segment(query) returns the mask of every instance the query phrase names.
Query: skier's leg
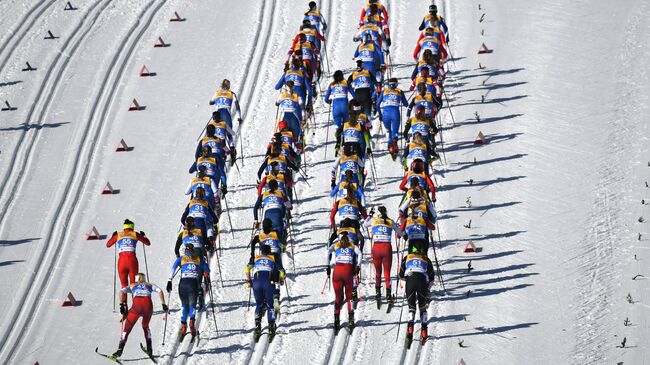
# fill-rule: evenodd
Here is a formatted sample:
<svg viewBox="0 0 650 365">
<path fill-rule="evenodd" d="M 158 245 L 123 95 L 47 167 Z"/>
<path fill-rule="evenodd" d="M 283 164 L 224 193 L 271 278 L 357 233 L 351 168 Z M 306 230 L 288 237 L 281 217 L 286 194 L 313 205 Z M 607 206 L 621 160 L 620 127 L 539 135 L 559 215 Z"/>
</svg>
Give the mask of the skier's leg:
<svg viewBox="0 0 650 365">
<path fill-rule="evenodd" d="M 138 257 L 134 255 L 129 257 L 129 283 L 134 283 L 135 281 L 135 276 L 139 271 L 139 264 L 137 258 Z"/>
<path fill-rule="evenodd" d="M 218 110 L 221 118 L 221 120 L 225 121 L 228 126 L 232 129 L 232 119 L 230 113 L 227 109 L 223 108 Z"/>
<path fill-rule="evenodd" d="M 378 290 L 381 286 L 382 261 L 382 256 L 380 247 L 381 243 L 374 243 L 372 250 L 372 256 L 373 264 L 375 268 L 375 288 Z"/>
<path fill-rule="evenodd" d="M 354 278 L 354 272 L 351 266 L 349 268 L 345 267 L 346 272 L 344 284 L 348 313 L 352 313 L 353 311 L 352 305 L 353 291 L 356 290 L 356 284 Z"/>
<path fill-rule="evenodd" d="M 387 293 L 390 293 L 391 287 L 391 278 L 392 258 L 393 260 L 392 253 L 392 247 L 390 244 L 386 244 L 387 248 L 387 252 L 384 253 L 382 260 L 384 272 L 384 276 L 386 289 Z"/>
<path fill-rule="evenodd" d="M 269 323 L 274 323 L 276 315 L 273 305 L 274 301 L 274 287 L 270 282 L 266 281 L 263 284 L 263 294 L 266 304 L 267 315 L 267 319 Z"/>
<path fill-rule="evenodd" d="M 255 311 L 255 315 L 256 319 L 261 317 L 263 313 L 264 295 L 263 288 L 261 282 L 261 280 L 255 280 L 254 279 L 252 288 L 255 301 L 256 305 Z"/>
<path fill-rule="evenodd" d="M 337 317 L 339 315 L 343 302 L 343 281 L 338 279 L 337 270 L 335 266 L 332 278 L 332 283 L 334 290 L 335 296 L 334 313 Z"/>
</svg>

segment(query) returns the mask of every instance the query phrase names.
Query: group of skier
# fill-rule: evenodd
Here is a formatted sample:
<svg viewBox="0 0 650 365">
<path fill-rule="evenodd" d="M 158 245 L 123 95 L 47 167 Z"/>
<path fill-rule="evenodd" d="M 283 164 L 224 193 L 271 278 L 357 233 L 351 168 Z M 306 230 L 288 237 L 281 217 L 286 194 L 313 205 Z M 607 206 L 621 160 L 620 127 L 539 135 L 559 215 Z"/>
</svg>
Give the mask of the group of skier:
<svg viewBox="0 0 650 365">
<path fill-rule="evenodd" d="M 432 162 L 438 158 L 435 139 L 439 131 L 436 116 L 442 105 L 444 64 L 447 59 L 448 30 L 435 5 L 431 5 L 420 26 L 421 34 L 414 52 L 416 64 L 412 73 L 411 98 L 407 99 L 391 69 L 390 58 L 391 41 L 387 9 L 376 0 L 370 0 L 361 11 L 358 31 L 352 40 L 360 42 L 354 55 L 356 67 L 346 79 L 341 70 L 335 71 L 323 97 L 335 127 L 335 163 L 331 172 L 331 192 L 330 233 L 326 253 L 326 274 L 334 289 L 334 330 L 337 335 L 341 328 L 340 315 L 343 305 L 347 304 L 349 332 L 355 328 L 354 312 L 360 299 L 358 288 L 365 242 L 369 240 L 377 309 L 385 298 L 388 313 L 394 307 L 399 287 L 393 292 L 391 273 L 393 261 L 393 241 L 397 242 L 398 277 L 405 281 L 404 300 L 408 302 L 407 347 L 413 339 L 416 312 L 419 306 L 422 344 L 427 340 L 427 310 L 430 290 L 436 271 L 430 257 L 436 220 Z M 283 254 L 293 261 L 294 236 L 291 212 L 297 198 L 295 193 L 296 173 L 303 174 L 305 132 L 314 118 L 313 105 L 318 95 L 320 77 L 330 67 L 325 61 L 327 23 L 312 0 L 293 40 L 283 72 L 275 88 L 280 91 L 275 129 L 258 173 L 257 199 L 254 206 L 249 259 L 245 270 L 246 280 L 255 301 L 255 342 L 262 336 L 262 317 L 267 313 L 269 341 L 274 339 L 280 310 L 280 290 L 286 279 Z M 165 290 L 171 293 L 174 279 L 179 271 L 178 293 L 182 304 L 179 340 L 183 340 L 189 329 L 193 342 L 197 336 L 196 312 L 205 309 L 206 294 L 211 294 L 210 263 L 220 242 L 219 222 L 228 189 L 226 167 L 238 163 L 232 119 L 242 122 L 238 97 L 230 88 L 230 81 L 225 78 L 209 102 L 214 108 L 210 120 L 201 133 L 189 173 L 194 174 L 184 193 L 191 197 L 181 217 L 181 226 L 174 249 L 175 258 Z M 105 246 L 115 246 L 120 284 L 120 308 L 122 328 L 117 352 L 106 357 L 118 361 L 134 324 L 141 317 L 146 343 L 141 349 L 153 359 L 152 340 L 148 325 L 153 311 L 151 295 L 159 293 L 166 322 L 168 310 L 163 291 L 139 271 L 136 247 L 138 240 L 146 246 L 151 244 L 144 232 L 136 232 L 132 221 L 126 219 L 120 232 L 115 231 Z M 375 179 L 372 131 L 372 120 L 380 119 L 378 137 L 384 127 L 388 150 L 394 161 L 399 155 L 398 139 L 404 139 L 401 161 L 405 174 L 399 188 L 404 192 L 396 221 L 390 218 L 385 206 L 366 208 L 365 189 L 370 171 Z M 402 107 L 407 107 L 407 119 L 402 128 Z M 127 297 L 129 292 L 133 298 L 129 308 Z M 386 293 L 382 297 L 382 277 Z"/>
</svg>

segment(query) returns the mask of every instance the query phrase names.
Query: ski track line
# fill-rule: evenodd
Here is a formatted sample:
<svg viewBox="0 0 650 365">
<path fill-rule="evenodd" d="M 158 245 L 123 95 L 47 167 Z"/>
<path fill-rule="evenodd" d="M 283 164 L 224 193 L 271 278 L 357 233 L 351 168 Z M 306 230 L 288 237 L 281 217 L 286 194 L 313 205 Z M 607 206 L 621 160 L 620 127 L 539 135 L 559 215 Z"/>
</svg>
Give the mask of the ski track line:
<svg viewBox="0 0 650 365">
<path fill-rule="evenodd" d="M 74 217 L 95 159 L 97 143 L 102 133 L 107 114 L 113 104 L 113 100 L 127 65 L 130 61 L 135 49 L 145 32 L 151 24 L 155 15 L 167 0 L 163 0 L 154 8 L 146 22 L 141 22 L 144 16 L 154 4 L 153 0 L 145 6 L 134 24 L 129 30 L 114 56 L 104 79 L 100 86 L 100 93 L 96 98 L 90 113 L 79 151 L 71 175 L 66 183 L 63 198 L 57 207 L 53 222 L 48 231 L 44 245 L 47 249 L 42 252 L 38 262 L 41 269 L 32 274 L 36 288 L 24 294 L 18 303 L 29 303 L 17 310 L 18 313 L 11 317 L 16 319 L 17 326 L 5 334 L 3 341 L 3 350 L 11 336 L 20 336 L 11 347 L 7 359 L 10 361 L 20 348 L 25 338 L 29 336 L 29 332 L 32 328 L 31 324 L 42 303 L 41 298 L 51 282 L 52 274 L 59 261 L 73 230 L 67 230 Z M 68 199 L 75 181 L 79 181 L 73 196 Z M 96 127 L 93 135 L 91 136 L 93 121 L 96 121 Z M 52 245 L 53 235 L 57 238 Z M 54 251 L 51 255 L 47 255 L 49 251 Z M 122 61 L 118 62 L 123 54 Z M 64 216 L 61 211 L 66 211 Z M 91 140 L 87 141 L 89 135 Z"/>
<path fill-rule="evenodd" d="M 101 1 L 98 1 L 89 8 L 71 34 L 57 53 L 40 86 L 34 100 L 45 100 L 41 104 L 33 102 L 25 120 L 27 126 L 35 113 L 38 125 L 42 125 L 59 86 L 59 82 L 66 70 L 70 59 L 74 54 L 91 29 L 100 14 L 96 14 L 89 27 L 85 28 L 80 38 L 76 38 L 91 13 Z M 0 235 L 3 231 L 5 218 L 22 186 L 19 182 L 23 180 L 25 174 L 28 170 L 28 165 L 34 145 L 40 134 L 40 128 L 26 128 L 21 134 L 18 142 L 11 155 L 12 159 L 8 170 L 4 177 L 2 186 L 0 190 L 0 200 L 6 196 L 6 200 L 0 210 Z M 9 181 L 15 176 L 10 193 L 5 194 Z M 31 131 L 31 139 L 26 143 L 22 143 Z M 20 159 L 20 171 L 14 171 Z M 50 78 L 58 69 L 58 73 L 51 82 Z M 72 41 L 76 41 L 70 50 L 67 49 Z M 106 8 L 110 0 L 101 9 L 100 13 Z M 38 105 L 43 106 L 37 110 Z"/>
<path fill-rule="evenodd" d="M 55 0 L 50 0 L 48 4 L 46 0 L 43 0 L 28 11 L 18 23 L 16 30 L 11 32 L 11 34 L 0 48 L 0 53 L 7 52 L 0 62 L 0 75 L 2 75 L 5 67 L 14 52 L 18 47 L 18 45 L 32 29 L 34 25 L 40 18 L 43 13 L 52 5 L 57 1 Z M 19 32 L 20 34 L 16 37 Z"/>
<path fill-rule="evenodd" d="M 59 81 L 66 70 L 70 57 L 65 57 L 60 65 L 59 62 L 71 41 L 75 40 L 75 36 L 85 23 L 85 19 L 91 18 L 88 16 L 100 2 L 98 2 L 89 9 L 66 42 L 63 46 L 63 51 L 59 52 L 47 73 L 39 90 L 36 100 L 40 100 L 42 95 L 45 90 L 49 90 L 45 99 L 44 106 L 40 111 L 39 119 L 42 119 L 48 110 L 57 89 Z M 20 186 L 13 186 L 11 197 L 8 199 L 0 212 L 0 234 L 5 227 L 4 220 L 15 195 L 17 195 Z M 15 149 L 11 167 L 5 177 L 5 183 L 13 174 L 13 169 L 16 163 L 18 154 L 26 144 L 22 142 L 29 130 L 25 130 L 22 134 L 20 140 Z M 89 32 L 92 26 L 106 6 L 98 12 L 82 34 L 81 38 L 77 39 L 69 53 L 71 57 L 74 54 L 84 38 Z M 11 331 L 7 331 L 3 335 L 0 345 L 0 357 L 5 349 L 6 342 Z M 31 151 L 38 134 L 38 129 L 28 129 L 33 131 L 32 138 L 29 144 L 27 154 Z M 15 182 L 21 181 L 23 175 L 27 169 L 26 162 L 21 164 L 22 168 Z M 19 314 L 21 310 L 20 308 L 12 308 L 14 315 L 7 317 L 9 322 Z M 28 124 L 36 107 L 37 103 L 33 103 L 26 120 Z M 50 82 L 50 77 L 58 66 L 58 72 L 52 82 Z M 22 295 L 23 300 L 28 295 L 26 288 Z M 32 272 L 31 280 L 36 277 L 36 273 Z M 4 190 L 0 190 L 0 196 L 3 196 Z M 41 255 L 39 262 L 43 260 L 43 251 Z M 19 304 L 22 300 L 14 302 Z"/>
</svg>

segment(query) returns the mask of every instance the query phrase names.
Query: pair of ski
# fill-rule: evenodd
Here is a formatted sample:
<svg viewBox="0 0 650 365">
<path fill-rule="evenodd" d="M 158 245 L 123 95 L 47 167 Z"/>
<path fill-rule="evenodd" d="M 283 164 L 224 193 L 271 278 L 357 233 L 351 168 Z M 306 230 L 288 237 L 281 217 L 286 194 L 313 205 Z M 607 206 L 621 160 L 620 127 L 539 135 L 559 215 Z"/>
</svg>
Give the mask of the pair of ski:
<svg viewBox="0 0 650 365">
<path fill-rule="evenodd" d="M 97 347 L 95 351 L 98 355 L 122 365 L 123 365 L 123 363 L 119 358 L 112 355 L 104 354 L 99 352 Z M 157 359 L 156 361 L 155 356 L 149 354 L 146 349 L 143 345 L 144 344 L 140 343 L 140 348 L 154 364 L 157 364 Z"/>
<path fill-rule="evenodd" d="M 405 344 L 406 349 L 410 349 L 413 341 L 413 335 L 407 333 Z M 428 337 L 428 336 L 424 338 L 423 339 L 422 337 L 420 341 L 422 347 L 423 346 L 426 344 Z"/>
<path fill-rule="evenodd" d="M 268 333 L 268 342 L 271 343 L 272 343 L 274 339 L 277 332 L 277 328 L 276 327 L 276 331 L 271 332 L 270 330 Z M 261 330 L 259 331 L 255 331 L 254 334 L 254 342 L 257 344 L 263 333 Z"/>
<path fill-rule="evenodd" d="M 348 324 L 349 335 L 353 335 L 352 334 L 356 326 L 355 323 Z M 334 328 L 334 335 L 337 336 L 342 328 L 340 325 L 337 329 L 337 327 Z"/>
</svg>

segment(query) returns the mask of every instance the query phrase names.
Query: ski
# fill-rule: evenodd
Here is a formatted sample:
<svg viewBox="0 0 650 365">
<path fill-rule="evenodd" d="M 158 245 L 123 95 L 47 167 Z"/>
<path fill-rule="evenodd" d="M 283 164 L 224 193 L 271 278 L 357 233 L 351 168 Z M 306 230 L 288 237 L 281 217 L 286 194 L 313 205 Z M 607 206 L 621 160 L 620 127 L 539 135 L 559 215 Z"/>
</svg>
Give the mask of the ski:
<svg viewBox="0 0 650 365">
<path fill-rule="evenodd" d="M 393 307 L 393 304 L 392 303 L 388 303 L 387 309 L 386 312 L 387 314 L 390 313 Z"/>
<path fill-rule="evenodd" d="M 114 357 L 111 355 L 104 354 L 99 352 L 98 349 L 98 347 L 97 346 L 95 352 L 99 355 L 105 358 L 115 362 L 119 364 L 123 365 L 123 364 L 118 358 Z"/>
<path fill-rule="evenodd" d="M 258 343 L 259 340 L 262 334 L 261 329 L 260 331 L 256 330 L 255 330 L 253 335 L 254 337 L 254 342 L 257 343 Z"/>
<path fill-rule="evenodd" d="M 154 357 L 153 354 L 149 354 L 146 349 L 143 345 L 144 344 L 140 343 L 140 347 L 141 349 L 149 358 L 154 364 L 157 364 L 157 362 Z"/>
<path fill-rule="evenodd" d="M 405 343 L 405 347 L 408 349 L 410 349 L 412 344 L 413 336 L 412 334 L 407 334 Z"/>
<path fill-rule="evenodd" d="M 192 335 L 191 340 L 190 338 L 190 343 L 193 344 L 196 339 L 197 343 L 197 346 L 200 339 L 200 333 L 197 331 L 196 335 Z"/>
</svg>

